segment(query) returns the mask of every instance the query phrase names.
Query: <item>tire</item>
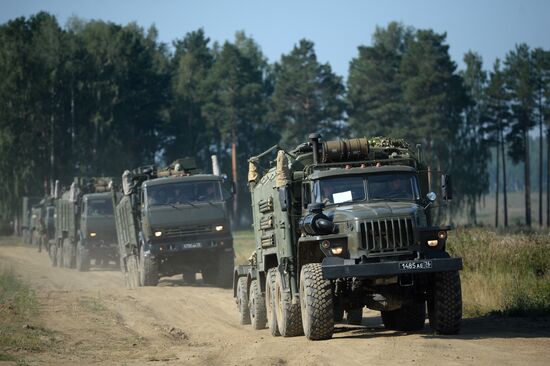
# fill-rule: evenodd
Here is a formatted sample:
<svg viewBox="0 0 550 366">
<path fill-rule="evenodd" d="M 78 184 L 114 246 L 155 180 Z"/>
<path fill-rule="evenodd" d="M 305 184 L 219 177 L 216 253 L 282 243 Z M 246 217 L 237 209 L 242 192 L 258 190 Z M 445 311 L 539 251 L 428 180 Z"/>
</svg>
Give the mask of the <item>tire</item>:
<svg viewBox="0 0 550 366">
<path fill-rule="evenodd" d="M 142 244 L 140 251 L 140 263 L 139 268 L 140 286 L 157 286 L 159 281 L 158 268 L 157 261 L 153 258 L 145 256 L 143 245 Z"/>
<path fill-rule="evenodd" d="M 237 284 L 237 294 L 236 298 L 237 306 L 239 313 L 239 320 L 241 325 L 246 325 L 251 323 L 248 294 L 247 283 L 247 277 L 239 277 Z"/>
<path fill-rule="evenodd" d="M 125 260 L 125 279 L 127 287 L 131 289 L 135 288 L 140 287 L 140 278 L 138 257 L 134 254 L 130 254 L 132 255 L 127 256 Z"/>
<path fill-rule="evenodd" d="M 229 253 L 224 252 L 219 256 L 216 280 L 216 285 L 222 288 L 231 288 L 233 280 L 234 258 L 233 252 Z"/>
<path fill-rule="evenodd" d="M 428 300 L 428 312 L 430 325 L 434 332 L 438 334 L 457 334 L 460 330 L 462 315 L 462 306 L 461 285 L 460 276 L 458 271 L 442 272 L 434 274 L 433 279 L 432 290 Z"/>
<path fill-rule="evenodd" d="M 209 285 L 214 285 L 217 277 L 217 272 L 216 268 L 207 268 L 201 270 L 202 277 L 203 279 L 203 283 Z"/>
<path fill-rule="evenodd" d="M 90 267 L 90 260 L 89 249 L 82 245 L 82 242 L 79 240 L 77 244 L 76 251 L 76 267 L 78 271 L 83 272 L 89 271 Z"/>
<path fill-rule="evenodd" d="M 272 268 L 268 270 L 266 277 L 266 287 L 265 302 L 267 319 L 268 327 L 272 336 L 280 336 L 280 333 L 278 327 L 276 308 L 275 299 L 275 288 L 276 274 L 277 268 Z"/>
<path fill-rule="evenodd" d="M 275 277 L 274 299 L 278 329 L 280 333 L 283 337 L 290 337 L 303 335 L 303 330 L 301 318 L 300 303 L 292 303 L 292 297 L 290 292 L 283 292 L 283 279 L 279 271 L 277 269 Z"/>
<path fill-rule="evenodd" d="M 55 245 L 50 245 L 48 253 L 49 254 L 50 262 L 52 266 L 53 267 L 57 267 L 58 264 L 57 259 L 57 246 Z"/>
<path fill-rule="evenodd" d="M 362 324 L 363 312 L 363 308 L 361 307 L 355 307 L 357 308 L 348 309 L 346 312 L 346 318 L 347 324 L 356 325 L 360 325 Z"/>
<path fill-rule="evenodd" d="M 265 304 L 265 298 L 261 291 L 260 285 L 257 279 L 253 279 L 250 284 L 249 299 L 249 310 L 252 328 L 258 330 L 265 329 L 267 321 L 266 309 Z"/>
<path fill-rule="evenodd" d="M 183 271 L 182 276 L 185 283 L 190 285 L 194 285 L 196 282 L 196 274 L 194 270 L 191 270 L 187 269 Z"/>
<path fill-rule="evenodd" d="M 63 239 L 59 239 L 56 245 L 56 251 L 57 263 L 58 267 L 64 267 L 63 257 Z"/>
<path fill-rule="evenodd" d="M 311 263 L 303 266 L 301 270 L 300 281 L 300 298 L 303 329 L 305 336 L 310 340 L 322 340 L 331 338 L 334 330 L 333 298 L 331 282 L 322 278 L 321 264 L 317 263 Z"/>
<path fill-rule="evenodd" d="M 74 268 L 75 266 L 75 246 L 74 246 L 69 238 L 65 238 L 63 241 L 63 263 L 64 267 L 69 268 Z"/>
</svg>

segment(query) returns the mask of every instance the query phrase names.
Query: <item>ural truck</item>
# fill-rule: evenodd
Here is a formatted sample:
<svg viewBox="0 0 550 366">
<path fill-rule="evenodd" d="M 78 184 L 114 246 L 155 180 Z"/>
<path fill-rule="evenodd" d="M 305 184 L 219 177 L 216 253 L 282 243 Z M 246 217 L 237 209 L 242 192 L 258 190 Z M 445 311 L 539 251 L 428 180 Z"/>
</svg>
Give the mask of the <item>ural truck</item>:
<svg viewBox="0 0 550 366">
<path fill-rule="evenodd" d="M 121 269 L 128 287 L 133 288 L 140 286 L 157 286 L 160 277 L 181 274 L 185 282 L 192 284 L 196 279 L 196 274 L 200 271 L 204 283 L 217 285 L 223 287 L 231 287 L 234 262 L 233 237 L 231 233 L 227 200 L 232 196 L 225 187 L 226 179 L 220 175 L 216 163 L 213 171 L 218 174 L 200 174 L 193 158 L 178 159 L 166 168 L 159 170 L 154 166 L 147 166 L 124 172 L 122 177 L 123 191 L 122 199 L 116 202 L 116 219 Z"/>
<path fill-rule="evenodd" d="M 32 206 L 36 204 L 40 201 L 40 197 L 22 197 L 22 208 L 21 213 L 19 219 L 19 231 L 23 238 L 24 244 L 31 244 L 32 240 Z"/>
<path fill-rule="evenodd" d="M 429 191 L 431 177 L 424 165 L 404 141 L 386 138 L 321 141 L 319 134 L 312 134 L 309 141 L 288 152 L 275 146 L 264 153 L 250 159 L 248 179 L 253 207 L 255 249 L 247 265 L 236 266 L 234 273 L 234 293 L 242 324 L 251 324 L 254 329 L 269 327 L 272 335 L 295 336 L 304 334 L 310 341 L 332 338 L 335 322 L 343 321 L 344 313 L 349 324 L 361 324 L 364 306 L 380 312 L 385 328 L 406 331 L 420 330 L 424 327 L 427 309 L 430 326 L 439 334 L 453 334 L 459 331 L 462 313 L 462 303 L 459 271 L 462 267 L 462 258 L 450 258 L 445 248 L 449 226 L 435 226 L 436 193 Z M 442 175 L 442 197 L 438 206 L 443 206 L 452 196 L 450 176 Z M 278 149 L 276 160 L 262 172 L 262 160 Z"/>
<path fill-rule="evenodd" d="M 111 193 L 112 179 L 104 177 L 95 177 L 91 178 L 75 177 L 69 189 L 62 193 L 56 200 L 55 210 L 56 214 L 55 225 L 55 245 L 51 245 L 49 252 L 52 265 L 61 267 L 76 268 L 80 271 L 88 271 L 93 258 L 96 266 L 118 260 L 118 250 L 116 238 L 116 232 Z"/>
</svg>

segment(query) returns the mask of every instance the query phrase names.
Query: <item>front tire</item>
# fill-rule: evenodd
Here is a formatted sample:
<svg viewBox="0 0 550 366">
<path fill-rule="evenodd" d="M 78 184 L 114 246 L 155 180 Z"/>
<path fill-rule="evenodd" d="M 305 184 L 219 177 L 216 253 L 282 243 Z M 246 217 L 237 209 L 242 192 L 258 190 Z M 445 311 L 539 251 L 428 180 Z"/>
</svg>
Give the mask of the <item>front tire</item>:
<svg viewBox="0 0 550 366">
<path fill-rule="evenodd" d="M 280 334 L 284 337 L 289 337 L 298 336 L 303 334 L 303 330 L 301 318 L 300 303 L 292 303 L 292 297 L 290 292 L 284 292 L 283 287 L 283 279 L 279 271 L 277 269 L 275 280 L 275 296 L 274 300 L 276 309 L 276 315 L 277 323 Z"/>
<path fill-rule="evenodd" d="M 140 282 L 141 286 L 157 286 L 159 281 L 158 269 L 158 265 L 155 259 L 149 256 L 145 256 L 145 252 L 142 244 L 140 251 L 140 264 L 139 268 Z"/>
<path fill-rule="evenodd" d="M 75 258 L 75 248 L 69 238 L 65 238 L 63 241 L 63 263 L 64 267 L 69 268 L 74 268 L 75 266 L 74 260 Z"/>
<path fill-rule="evenodd" d="M 269 329 L 272 336 L 279 336 L 281 335 L 279 331 L 278 326 L 276 309 L 275 298 L 276 274 L 277 268 L 272 268 L 268 270 L 266 278 L 266 289 L 265 304 L 267 312 L 267 320 Z"/>
<path fill-rule="evenodd" d="M 51 267 L 57 267 L 58 264 L 57 259 L 57 247 L 55 244 L 49 246 L 49 250 L 48 251 L 51 265 L 53 266 Z"/>
<path fill-rule="evenodd" d="M 260 330 L 266 328 L 267 318 L 266 313 L 265 298 L 261 291 L 260 285 L 257 279 L 253 279 L 250 284 L 249 309 L 252 328 L 256 330 Z"/>
<path fill-rule="evenodd" d="M 246 325 L 251 323 L 251 319 L 249 306 L 247 283 L 247 277 L 239 277 L 237 283 L 237 296 L 236 298 L 237 302 L 237 306 L 239 313 L 239 321 L 241 325 Z"/>
<path fill-rule="evenodd" d="M 58 267 L 64 267 L 64 263 L 63 258 L 64 258 L 63 251 L 63 239 L 59 239 L 56 245 L 57 250 L 56 248 L 57 263 Z"/>
<path fill-rule="evenodd" d="M 430 325 L 436 334 L 457 334 L 460 330 L 462 315 L 462 306 L 461 285 L 460 276 L 458 271 L 442 272 L 434 274 L 431 295 L 428 300 L 428 310 Z"/>
<path fill-rule="evenodd" d="M 139 270 L 138 257 L 134 254 L 130 254 L 124 259 L 125 263 L 125 279 L 127 287 L 131 289 L 135 288 L 140 287 L 140 275 Z"/>
<path fill-rule="evenodd" d="M 79 240 L 77 244 L 76 253 L 76 267 L 78 271 L 83 272 L 89 271 L 90 267 L 90 262 L 89 249 L 84 246 L 83 245 L 81 241 Z"/>
<path fill-rule="evenodd" d="M 217 275 L 216 282 L 217 286 L 224 288 L 231 288 L 232 286 L 233 277 L 234 261 L 234 257 L 233 252 L 229 253 L 225 252 L 220 255 L 218 261 Z"/>
<path fill-rule="evenodd" d="M 320 263 L 311 263 L 303 266 L 301 270 L 300 283 L 300 297 L 302 321 L 304 334 L 310 340 L 322 340 L 331 338 L 334 330 L 333 300 L 332 287 L 330 281 L 323 279 Z"/>
</svg>

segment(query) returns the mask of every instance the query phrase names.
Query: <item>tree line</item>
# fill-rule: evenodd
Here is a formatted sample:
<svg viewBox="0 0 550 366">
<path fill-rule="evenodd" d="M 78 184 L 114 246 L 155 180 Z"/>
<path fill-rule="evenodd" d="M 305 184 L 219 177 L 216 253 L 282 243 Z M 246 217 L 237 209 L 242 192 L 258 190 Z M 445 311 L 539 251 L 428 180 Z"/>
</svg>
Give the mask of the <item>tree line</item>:
<svg viewBox="0 0 550 366">
<path fill-rule="evenodd" d="M 120 176 L 123 170 L 155 162 L 169 162 L 183 156 L 194 156 L 203 167 L 209 166 L 210 154 L 217 154 L 223 169 L 237 182 L 239 217 L 247 217 L 250 202 L 246 190 L 246 159 L 275 144 L 290 148 L 305 140 L 310 131 L 318 131 L 326 138 L 386 135 L 406 138 L 413 146 L 421 142 L 425 159 L 432 171 L 447 170 L 453 175 L 456 194 L 454 210 L 466 209 L 472 222 L 476 222 L 476 203 L 489 189 L 488 163 L 492 151 L 497 150 L 499 177 L 506 176 L 505 156 L 525 162 L 525 192 L 530 195 L 530 158 L 540 159 L 540 180 L 546 179 L 546 189 L 550 178 L 542 175 L 543 156 L 529 157 L 529 133 L 536 128 L 541 138 L 549 140 L 550 80 L 549 51 L 518 45 L 488 72 L 484 70 L 481 57 L 473 51 L 464 55 L 466 70 L 460 71 L 449 56 L 445 33 L 413 28 L 395 22 L 375 29 L 370 46 L 359 46 L 357 56 L 351 60 L 347 81 L 333 72 L 331 65 L 318 61 L 313 42 L 303 39 L 273 64 L 269 62 L 254 39 L 243 32 L 237 32 L 233 41 L 212 42 L 201 28 L 173 41 L 172 47 L 158 41 L 156 28 L 144 29 L 133 23 L 123 25 L 102 21 L 86 21 L 74 17 L 62 28 L 53 15 L 42 12 L 27 18 L 21 17 L 0 25 L 0 168 L 0 219 L 9 220 L 18 209 L 21 195 L 44 195 L 56 178 L 68 183 L 76 175 Z M 526 200 L 526 224 L 531 225 L 530 202 Z M 506 186 L 496 183 L 504 196 L 504 209 L 506 213 Z M 539 211 L 542 216 L 542 194 Z"/>
</svg>

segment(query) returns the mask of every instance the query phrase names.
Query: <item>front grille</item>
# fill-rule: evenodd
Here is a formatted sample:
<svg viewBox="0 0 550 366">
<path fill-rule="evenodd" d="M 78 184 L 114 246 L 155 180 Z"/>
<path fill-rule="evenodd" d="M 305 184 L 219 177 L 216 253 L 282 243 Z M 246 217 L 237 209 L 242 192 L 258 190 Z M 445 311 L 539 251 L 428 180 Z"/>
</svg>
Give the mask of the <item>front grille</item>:
<svg viewBox="0 0 550 366">
<path fill-rule="evenodd" d="M 361 242 L 362 247 L 370 253 L 382 253 L 408 251 L 410 247 L 414 245 L 414 237 L 413 220 L 410 218 L 397 218 L 393 219 L 385 219 L 364 221 L 360 224 Z"/>
<path fill-rule="evenodd" d="M 173 238 L 191 235 L 199 234 L 208 233 L 212 232 L 212 225 L 200 225 L 198 226 L 174 227 L 167 228 L 161 229 L 163 238 Z"/>
</svg>

